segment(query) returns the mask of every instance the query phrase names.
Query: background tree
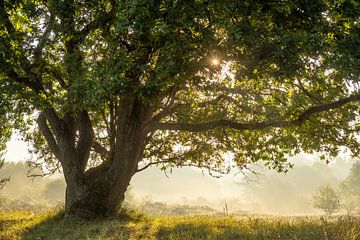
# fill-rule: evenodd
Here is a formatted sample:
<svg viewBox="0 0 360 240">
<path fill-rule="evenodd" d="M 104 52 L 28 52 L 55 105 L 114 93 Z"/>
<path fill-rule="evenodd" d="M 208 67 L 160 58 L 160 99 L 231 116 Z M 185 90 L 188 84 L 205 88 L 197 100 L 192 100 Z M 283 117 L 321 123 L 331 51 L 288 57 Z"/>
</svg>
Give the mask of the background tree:
<svg viewBox="0 0 360 240">
<path fill-rule="evenodd" d="M 4 197 L 19 201 L 26 199 L 30 200 L 33 202 L 41 203 L 45 204 L 45 202 L 51 202 L 51 199 L 46 199 L 47 195 L 44 194 L 45 189 L 52 188 L 51 183 L 53 179 L 47 178 L 35 178 L 37 179 L 27 177 L 28 172 L 31 170 L 28 165 L 24 162 L 20 162 L 14 163 L 15 162 L 5 163 L 3 167 L 0 172 L 0 179 L 3 178 L 10 177 L 11 180 L 7 183 L 1 191 L 1 193 Z M 57 201 L 63 201 L 64 197 L 64 189 L 61 189 L 59 193 L 56 193 L 55 189 L 52 190 L 53 194 L 58 196 L 62 196 Z M 34 171 L 32 173 L 41 174 L 41 171 Z"/>
<path fill-rule="evenodd" d="M 325 186 L 321 186 L 313 196 L 313 207 L 319 209 L 323 210 L 329 216 L 339 210 L 340 206 L 340 197 L 339 193 L 330 186 L 328 185 L 323 185 Z"/>
<path fill-rule="evenodd" d="M 107 215 L 116 213 L 123 201 L 126 189 L 132 176 L 151 165 L 159 165 L 164 169 L 175 166 L 192 166 L 203 167 L 225 174 L 232 165 L 244 170 L 252 163 L 261 160 L 269 167 L 285 172 L 289 166 L 285 158 L 300 152 L 323 151 L 329 156 L 337 156 L 340 144 L 349 147 L 355 156 L 360 149 L 356 137 L 360 94 L 358 90 L 359 70 L 359 4 L 355 1 L 229 1 L 202 0 L 184 1 L 113 0 L 91 1 L 64 0 L 60 1 L 0 0 L 0 83 L 2 98 L 15 105 L 6 112 L 22 124 L 18 128 L 26 141 L 33 143 L 33 153 L 48 164 L 50 172 L 61 168 L 67 184 L 65 210 L 71 214 Z M 223 159 L 225 155 L 234 157 L 230 164 Z"/>
<path fill-rule="evenodd" d="M 0 179 L 0 189 L 1 189 L 5 186 L 6 182 L 10 180 L 10 179 L 11 178 L 8 177 Z M 1 160 L 0 165 L 0 169 L 3 165 L 3 160 Z"/>
<path fill-rule="evenodd" d="M 360 162 L 356 161 L 352 166 L 347 177 L 346 178 L 340 185 L 340 190 L 342 194 L 342 199 L 343 205 L 345 208 L 348 214 L 359 210 L 360 202 L 360 185 L 359 187 L 360 181 Z"/>
<path fill-rule="evenodd" d="M 342 190 L 348 192 L 353 195 L 358 196 L 360 197 L 360 161 L 356 161 L 352 166 L 347 177 L 346 178 L 342 183 L 340 187 L 341 187 Z"/>
<path fill-rule="evenodd" d="M 55 179 L 50 182 L 46 184 L 45 189 L 44 189 L 42 194 L 45 199 L 51 204 L 57 204 L 63 202 L 65 189 L 66 187 L 65 183 L 63 179 L 57 178 L 59 179 Z"/>
</svg>

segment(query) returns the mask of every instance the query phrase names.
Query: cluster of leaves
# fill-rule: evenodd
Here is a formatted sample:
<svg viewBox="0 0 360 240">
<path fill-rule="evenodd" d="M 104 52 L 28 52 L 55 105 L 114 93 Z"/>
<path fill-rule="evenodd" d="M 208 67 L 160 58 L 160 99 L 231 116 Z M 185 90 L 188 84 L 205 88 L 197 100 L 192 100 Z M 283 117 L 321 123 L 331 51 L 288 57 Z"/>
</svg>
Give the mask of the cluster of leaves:
<svg viewBox="0 0 360 240">
<path fill-rule="evenodd" d="M 338 155 L 341 145 L 349 147 L 354 155 L 359 154 L 359 145 L 356 138 L 358 115 L 358 86 L 360 63 L 359 58 L 360 46 L 359 3 L 350 0 L 340 1 L 325 0 L 307 1 L 263 1 L 257 0 L 235 1 L 196 0 L 192 1 L 149 1 L 145 0 L 107 1 L 8 1 L 1 2 L 3 6 L 0 45 L 1 53 L 0 80 L 5 93 L 9 93 L 5 100 L 12 96 L 25 105 L 10 109 L 22 109 L 9 119 L 18 119 L 24 116 L 24 109 L 34 112 L 50 107 L 57 110 L 60 117 L 83 110 L 89 111 L 97 141 L 109 154 L 103 154 L 93 150 L 91 156 L 94 165 L 109 157 L 115 145 L 115 123 L 118 117 L 119 101 L 132 96 L 152 110 L 151 122 L 156 122 L 143 155 L 145 164 L 161 164 L 163 168 L 187 165 L 203 167 L 225 173 L 230 166 L 236 165 L 242 169 L 259 160 L 265 161 L 267 165 L 280 171 L 288 170 L 287 156 L 303 152 L 319 151 L 330 157 Z M 46 159 L 54 167 L 60 167 L 40 134 L 30 128 L 24 131 L 27 140 L 34 143 L 35 153 Z M 217 58 L 222 64 L 211 64 L 211 58 Z M 229 162 L 224 161 L 225 156 L 230 156 L 234 159 Z"/>
<path fill-rule="evenodd" d="M 346 97 L 353 92 L 357 92 L 358 80 L 359 58 L 354 51 L 349 52 L 345 46 L 350 43 L 359 47 L 358 42 L 353 37 L 358 36 L 359 28 L 357 21 L 359 15 L 356 2 L 341 2 L 321 1 L 288 3 L 271 1 L 265 3 L 258 1 L 229 1 L 219 4 L 210 1 L 209 5 L 214 9 L 218 18 L 215 26 L 217 33 L 223 40 L 216 46 L 227 70 L 198 81 L 191 82 L 178 92 L 177 97 L 178 104 L 172 108 L 173 114 L 165 119 L 170 123 L 204 123 L 226 119 L 248 123 L 272 121 L 295 120 L 308 108 Z M 224 155 L 231 155 L 235 165 L 243 167 L 260 159 L 265 161 L 267 165 L 281 171 L 286 171 L 289 165 L 286 161 L 287 157 L 303 151 L 310 153 L 316 151 L 324 153 L 323 158 L 336 156 L 340 150 L 339 146 L 344 145 L 349 147 L 356 156 L 358 152 L 358 144 L 356 139 L 358 108 L 357 104 L 350 104 L 340 109 L 327 111 L 313 116 L 299 127 L 289 129 L 269 128 L 257 130 L 251 129 L 240 131 L 229 128 L 219 128 L 204 132 L 177 132 L 173 134 L 160 133 L 154 136 L 156 150 L 162 141 L 161 149 L 166 150 L 164 156 L 180 159 L 173 164 L 191 164 L 201 166 L 205 165 L 213 169 L 224 169 Z M 344 71 L 341 61 L 349 61 L 353 64 Z M 174 153 L 174 145 L 183 146 L 181 154 Z M 347 22 L 348 32 L 343 29 L 343 22 Z M 227 10 L 236 13 L 229 17 Z"/>
</svg>

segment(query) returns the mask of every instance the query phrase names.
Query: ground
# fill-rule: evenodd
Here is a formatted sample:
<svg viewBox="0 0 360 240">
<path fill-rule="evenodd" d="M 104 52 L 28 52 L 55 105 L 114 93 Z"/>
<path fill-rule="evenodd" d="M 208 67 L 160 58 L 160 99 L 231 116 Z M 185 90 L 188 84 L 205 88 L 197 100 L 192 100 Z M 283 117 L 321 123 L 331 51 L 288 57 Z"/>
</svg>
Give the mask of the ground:
<svg viewBox="0 0 360 240">
<path fill-rule="evenodd" d="M 213 239 L 219 240 L 223 239 L 240 240 L 272 240 L 276 239 L 285 240 L 355 240 L 360 239 L 360 218 L 352 217 L 337 217 L 329 220 L 319 217 L 302 217 L 246 216 L 185 216 L 147 217 L 131 212 L 117 218 L 88 220 L 66 217 L 58 209 L 41 213 L 23 212 L 0 212 L 0 240 L 30 239 L 35 240 L 62 240 L 67 239 L 71 240 L 80 239 L 90 240 L 127 239 L 170 239 L 174 240 L 183 239 Z"/>
</svg>

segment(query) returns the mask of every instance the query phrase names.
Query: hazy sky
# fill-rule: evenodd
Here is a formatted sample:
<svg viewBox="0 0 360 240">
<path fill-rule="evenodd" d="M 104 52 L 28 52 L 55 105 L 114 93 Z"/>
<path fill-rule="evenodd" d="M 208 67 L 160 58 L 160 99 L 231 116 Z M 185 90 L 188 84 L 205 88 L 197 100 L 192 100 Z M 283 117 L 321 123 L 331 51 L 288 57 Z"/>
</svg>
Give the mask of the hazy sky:
<svg viewBox="0 0 360 240">
<path fill-rule="evenodd" d="M 5 161 L 21 161 L 30 158 L 30 156 L 27 149 L 28 149 L 28 147 L 26 143 L 18 139 L 15 139 L 18 137 L 14 136 L 13 136 L 9 143 L 7 144 L 7 148 L 6 153 L 3 157 L 7 160 Z"/>
</svg>

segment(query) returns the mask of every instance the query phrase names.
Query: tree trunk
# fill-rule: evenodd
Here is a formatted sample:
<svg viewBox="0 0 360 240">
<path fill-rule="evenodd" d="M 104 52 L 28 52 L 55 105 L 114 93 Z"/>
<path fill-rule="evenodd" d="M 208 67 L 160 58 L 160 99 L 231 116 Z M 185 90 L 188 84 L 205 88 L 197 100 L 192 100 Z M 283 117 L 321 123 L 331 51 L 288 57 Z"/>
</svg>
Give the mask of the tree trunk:
<svg viewBox="0 0 360 240">
<path fill-rule="evenodd" d="M 85 217 L 104 217 L 118 214 L 124 199 L 124 195 L 135 171 L 118 167 L 119 176 L 116 180 L 112 182 L 109 167 L 104 166 L 87 172 L 80 178 L 68 178 L 67 183 L 65 205 L 65 210 L 67 214 Z"/>
<path fill-rule="evenodd" d="M 65 206 L 65 210 L 67 214 L 80 216 L 85 217 L 104 217 L 109 215 L 109 213 L 115 214 L 117 213 L 114 209 L 110 209 L 107 203 L 109 198 L 109 194 L 112 186 L 104 180 L 94 179 L 88 179 L 88 181 L 81 185 L 74 181 L 71 183 L 67 183 L 66 194 Z M 119 199 L 119 203 L 121 204 L 123 199 Z M 125 193 L 126 189 L 122 192 Z"/>
<path fill-rule="evenodd" d="M 119 106 L 116 127 L 116 142 L 110 158 L 97 167 L 86 169 L 87 164 L 94 138 L 94 133 L 89 116 L 87 112 L 81 112 L 75 117 L 69 115 L 63 118 L 59 118 L 53 109 L 46 110 L 39 115 L 38 122 L 39 126 L 50 148 L 54 154 L 59 160 L 62 166 L 65 179 L 67 184 L 65 202 L 65 210 L 67 214 L 76 215 L 80 215 L 86 217 L 100 217 L 114 215 L 118 213 L 124 200 L 124 195 L 132 177 L 136 171 L 138 162 L 140 161 L 146 144 L 147 134 L 146 125 L 150 119 L 150 110 L 133 97 L 122 101 Z"/>
</svg>

